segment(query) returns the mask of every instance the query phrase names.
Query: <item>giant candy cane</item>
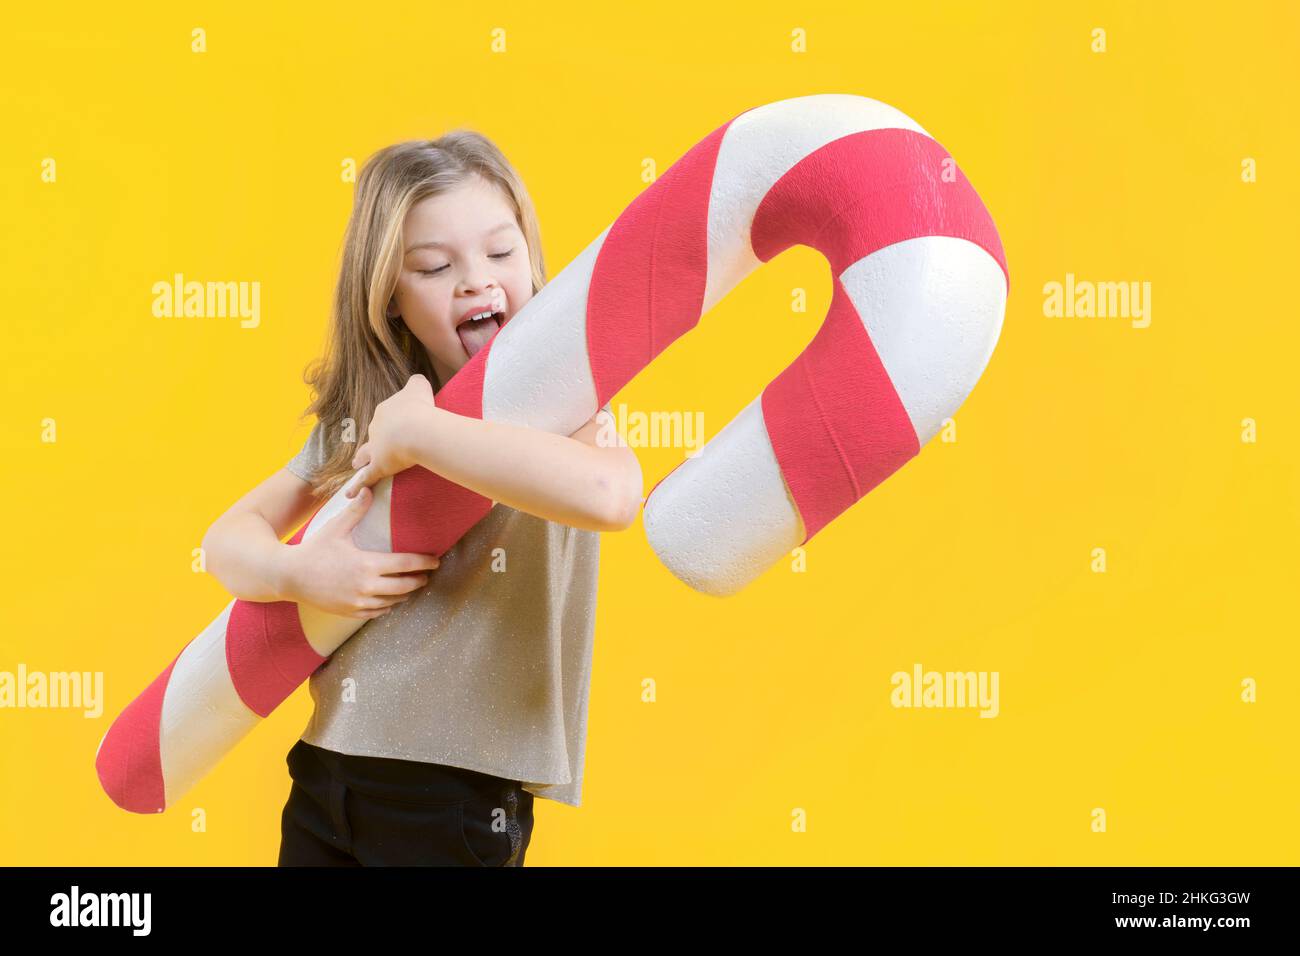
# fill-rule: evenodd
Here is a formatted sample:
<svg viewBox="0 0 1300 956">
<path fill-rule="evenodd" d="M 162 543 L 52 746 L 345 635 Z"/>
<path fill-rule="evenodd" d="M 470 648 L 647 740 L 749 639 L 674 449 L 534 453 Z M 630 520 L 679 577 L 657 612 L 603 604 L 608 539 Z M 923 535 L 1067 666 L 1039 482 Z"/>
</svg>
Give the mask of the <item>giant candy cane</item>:
<svg viewBox="0 0 1300 956">
<path fill-rule="evenodd" d="M 1003 320 L 1009 277 L 999 236 L 977 193 L 938 143 L 908 116 L 878 101 L 843 93 L 798 97 L 748 109 L 712 132 L 680 158 L 483 347 L 436 395 L 437 404 L 458 414 L 571 434 L 754 269 L 796 243 L 816 248 L 832 266 L 833 296 L 824 324 L 804 351 L 694 457 L 686 459 L 653 486 L 642 517 L 651 547 L 673 574 L 695 589 L 717 595 L 734 593 L 816 533 L 918 453 L 968 396 L 991 357 Z M 236 599 L 194 639 L 108 729 L 95 756 L 100 782 L 115 804 L 134 812 L 160 812 L 181 797 L 363 624 L 291 602 L 258 603 Z M 376 484 L 373 503 L 353 535 L 361 549 L 443 554 L 492 508 L 490 500 L 417 466 Z M 289 539 L 295 545 L 313 534 L 349 503 L 340 490 Z"/>
</svg>

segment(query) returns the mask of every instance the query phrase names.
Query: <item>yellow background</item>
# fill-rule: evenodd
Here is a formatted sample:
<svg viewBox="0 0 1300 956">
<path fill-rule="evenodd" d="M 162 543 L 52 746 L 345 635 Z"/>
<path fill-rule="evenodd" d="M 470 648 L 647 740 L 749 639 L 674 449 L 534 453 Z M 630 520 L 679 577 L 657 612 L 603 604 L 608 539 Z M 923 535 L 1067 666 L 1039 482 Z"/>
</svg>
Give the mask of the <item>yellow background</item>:
<svg viewBox="0 0 1300 956">
<path fill-rule="evenodd" d="M 328 3 L 289 13 L 274 5 L 160 5 L 146 13 L 44 4 L 12 6 L 0 35 L 4 287 L 5 611 L 0 670 L 103 671 L 106 703 L 99 720 L 72 710 L 0 710 L 0 862 L 7 864 L 274 864 L 288 780 L 284 759 L 312 706 L 304 686 L 166 814 L 139 817 L 116 808 L 98 787 L 92 755 L 109 723 L 229 601 L 217 580 L 191 571 L 191 551 L 220 512 L 295 454 L 307 432 L 301 371 L 322 344 L 351 189 L 339 167 L 390 143 L 470 125 L 493 138 L 519 168 L 537 204 L 552 278 L 642 191 L 641 160 L 651 156 L 661 172 L 706 134 L 748 107 L 813 92 L 849 92 L 882 100 L 910 114 L 950 151 L 990 209 L 1006 249 L 1012 289 L 1000 342 L 980 383 L 957 415 L 957 442 L 938 440 L 809 543 L 805 574 L 779 564 L 743 593 L 723 601 L 690 591 L 656 561 L 639 528 L 604 536 L 584 799 L 580 810 L 540 800 L 528 864 L 1298 864 L 1296 587 L 1300 472 L 1296 409 L 1297 4 L 1084 3 L 910 4 L 640 4 L 616 11 L 533 4 Z M 830 276 L 820 255 L 800 246 L 757 272 L 613 400 L 636 410 L 702 410 L 711 437 L 810 341 L 830 298 Z M 924 668 L 999 672 L 1001 715 L 890 707 L 891 673 Z M 172 275 L 262 283 L 262 321 L 153 318 L 151 285 Z M 1045 317 L 1043 284 L 1076 279 L 1152 283 L 1152 323 Z M 683 452 L 641 449 L 647 491 Z M 808 313 L 790 312 L 794 287 L 808 288 Z M 207 53 L 191 53 L 191 28 L 207 30 Z M 1258 183 L 1241 182 L 1243 158 L 1258 160 Z M 492 28 L 506 29 L 507 52 L 490 53 Z M 43 158 L 57 160 L 57 183 L 40 182 Z M 1107 573 L 1089 570 L 1095 547 L 1107 549 Z M 793 29 L 807 30 L 807 53 L 790 52 Z M 1258 681 L 1258 703 L 1241 701 L 1243 679 Z M 657 681 L 657 703 L 641 702 L 642 679 Z M 1242 419 L 1258 422 L 1258 442 L 1241 441 Z M 57 421 L 57 443 L 40 441 L 44 418 Z M 1095 27 L 1107 30 L 1107 52 L 1090 51 Z M 1092 832 L 1092 809 L 1106 810 L 1107 832 Z M 193 809 L 205 809 L 207 832 L 191 832 Z M 807 832 L 792 832 L 794 809 L 807 811 Z"/>
</svg>

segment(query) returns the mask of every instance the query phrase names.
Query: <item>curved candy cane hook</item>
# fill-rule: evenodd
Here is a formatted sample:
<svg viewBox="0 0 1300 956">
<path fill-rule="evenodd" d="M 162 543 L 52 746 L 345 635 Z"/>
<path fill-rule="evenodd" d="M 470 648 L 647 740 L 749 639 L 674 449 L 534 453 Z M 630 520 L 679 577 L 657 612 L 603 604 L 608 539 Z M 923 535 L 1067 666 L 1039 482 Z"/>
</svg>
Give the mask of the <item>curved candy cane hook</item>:
<svg viewBox="0 0 1300 956">
<path fill-rule="evenodd" d="M 805 350 L 695 456 L 685 460 L 653 486 L 643 517 L 650 544 L 666 567 L 693 588 L 720 596 L 740 590 L 795 546 L 805 542 L 915 455 L 966 399 L 991 357 L 1003 320 L 1010 279 L 997 230 L 975 191 L 941 146 L 908 116 L 878 101 L 845 93 L 788 99 L 747 110 L 712 132 L 678 160 L 487 343 L 437 394 L 437 405 L 459 414 L 571 434 L 762 262 L 799 243 L 819 250 L 831 264 L 835 288 L 825 322 Z M 101 740 L 95 763 L 103 788 L 119 807 L 136 812 L 160 812 L 182 796 L 364 623 L 288 602 L 259 603 L 234 600 L 122 714 Z M 417 466 L 374 485 L 375 500 L 353 534 L 362 549 L 443 554 L 492 508 L 490 500 Z M 340 492 L 323 505 L 288 543 L 304 541 L 349 503 Z"/>
</svg>

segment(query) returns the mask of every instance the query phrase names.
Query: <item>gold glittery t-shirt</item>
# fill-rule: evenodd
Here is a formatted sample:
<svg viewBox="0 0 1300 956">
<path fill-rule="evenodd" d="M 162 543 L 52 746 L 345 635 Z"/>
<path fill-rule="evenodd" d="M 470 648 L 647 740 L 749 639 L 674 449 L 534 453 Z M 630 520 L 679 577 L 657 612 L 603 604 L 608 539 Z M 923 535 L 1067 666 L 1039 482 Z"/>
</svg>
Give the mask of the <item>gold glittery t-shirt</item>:
<svg viewBox="0 0 1300 956">
<path fill-rule="evenodd" d="M 312 745 L 347 754 L 405 759 L 462 767 L 521 782 L 533 795 L 580 807 L 585 750 L 587 707 L 593 644 L 600 533 L 552 522 L 499 503 L 443 555 L 428 584 L 380 618 L 368 620 L 310 677 L 309 688 L 316 707 L 301 738 Z M 326 456 L 319 422 L 301 450 L 285 467 L 307 481 Z"/>
</svg>

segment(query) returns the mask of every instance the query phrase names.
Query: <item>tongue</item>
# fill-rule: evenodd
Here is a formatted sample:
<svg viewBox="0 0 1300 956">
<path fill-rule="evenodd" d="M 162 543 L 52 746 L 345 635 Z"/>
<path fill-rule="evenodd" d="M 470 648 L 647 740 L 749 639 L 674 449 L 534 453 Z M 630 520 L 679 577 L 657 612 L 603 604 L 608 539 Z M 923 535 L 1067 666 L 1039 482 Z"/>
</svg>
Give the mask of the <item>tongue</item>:
<svg viewBox="0 0 1300 956">
<path fill-rule="evenodd" d="M 486 345 L 499 329 L 499 321 L 493 317 L 467 322 L 457 327 L 457 332 L 467 353 L 471 358 Z"/>
</svg>

